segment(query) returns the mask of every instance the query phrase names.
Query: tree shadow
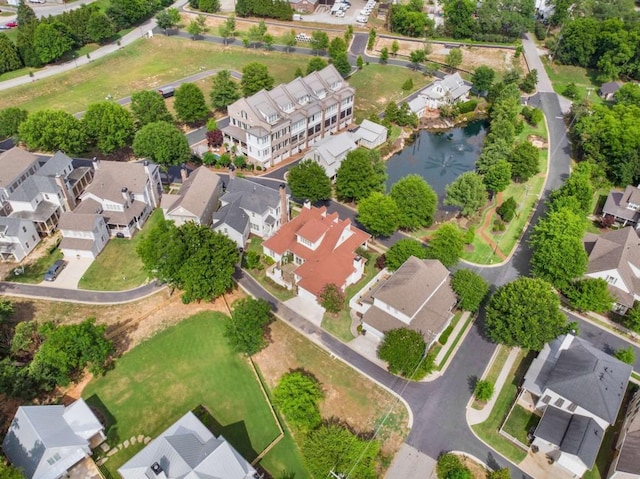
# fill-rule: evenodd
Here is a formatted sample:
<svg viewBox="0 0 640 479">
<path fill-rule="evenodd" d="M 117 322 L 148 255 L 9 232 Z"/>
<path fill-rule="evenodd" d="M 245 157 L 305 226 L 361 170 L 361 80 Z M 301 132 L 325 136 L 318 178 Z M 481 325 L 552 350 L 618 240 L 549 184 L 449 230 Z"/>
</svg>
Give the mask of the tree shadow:
<svg viewBox="0 0 640 479">
<path fill-rule="evenodd" d="M 467 377 L 467 383 L 469 387 L 470 392 L 473 393 L 475 389 L 477 382 L 478 384 L 479 379 L 476 375 L 472 375 Z"/>
</svg>

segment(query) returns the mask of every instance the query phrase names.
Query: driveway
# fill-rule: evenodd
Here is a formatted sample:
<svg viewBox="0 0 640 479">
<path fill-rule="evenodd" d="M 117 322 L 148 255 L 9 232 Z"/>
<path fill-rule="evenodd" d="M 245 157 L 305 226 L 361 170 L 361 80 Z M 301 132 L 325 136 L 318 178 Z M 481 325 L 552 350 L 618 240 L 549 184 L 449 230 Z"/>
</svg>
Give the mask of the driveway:
<svg viewBox="0 0 640 479">
<path fill-rule="evenodd" d="M 91 258 L 79 258 L 73 257 L 69 258 L 65 257 L 67 264 L 66 266 L 58 276 L 55 281 L 50 282 L 46 281 L 42 281 L 39 285 L 47 287 L 70 289 L 77 289 L 80 280 L 86 271 L 95 260 Z"/>
<path fill-rule="evenodd" d="M 316 326 L 320 328 L 325 311 L 326 310 L 314 300 L 300 296 L 297 296 L 284 302 L 285 305 L 302 316 Z"/>
</svg>

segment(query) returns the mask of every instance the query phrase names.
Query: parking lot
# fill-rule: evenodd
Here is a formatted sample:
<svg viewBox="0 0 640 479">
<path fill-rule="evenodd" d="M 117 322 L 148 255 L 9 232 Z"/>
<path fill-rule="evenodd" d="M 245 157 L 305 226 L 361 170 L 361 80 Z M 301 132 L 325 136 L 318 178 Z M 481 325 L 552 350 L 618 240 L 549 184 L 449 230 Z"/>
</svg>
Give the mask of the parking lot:
<svg viewBox="0 0 640 479">
<path fill-rule="evenodd" d="M 367 23 L 360 23 L 356 21 L 358 17 L 362 15 L 361 11 L 365 8 L 367 1 L 365 0 L 348 0 L 351 4 L 350 8 L 346 9 L 343 16 L 331 14 L 331 6 L 320 5 L 313 14 L 306 14 L 302 16 L 302 22 L 306 21 L 331 24 L 346 25 L 351 24 L 355 26 L 365 26 Z M 368 18 L 373 18 L 377 13 L 378 4 L 376 4 Z M 339 0 L 335 0 L 337 4 Z"/>
</svg>

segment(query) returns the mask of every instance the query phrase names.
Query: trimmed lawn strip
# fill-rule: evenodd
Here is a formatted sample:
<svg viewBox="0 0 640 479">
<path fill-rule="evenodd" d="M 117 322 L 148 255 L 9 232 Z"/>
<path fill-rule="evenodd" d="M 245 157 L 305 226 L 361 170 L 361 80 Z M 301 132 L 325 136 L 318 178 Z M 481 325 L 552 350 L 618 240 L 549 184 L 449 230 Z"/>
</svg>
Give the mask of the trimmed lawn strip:
<svg viewBox="0 0 640 479">
<path fill-rule="evenodd" d="M 272 295 L 282 302 L 292 299 L 295 295 L 293 292 L 279 285 L 266 276 L 266 270 L 268 267 L 263 259 L 262 264 L 262 269 L 245 269 L 248 273 L 266 289 Z M 264 259 L 262 244 L 263 240 L 258 237 L 253 237 L 249 242 L 247 249 L 247 251 L 253 251 L 259 253 Z"/>
<path fill-rule="evenodd" d="M 526 457 L 527 452 L 520 448 L 504 437 L 500 435 L 498 431 L 516 397 L 519 385 L 534 355 L 523 357 L 522 351 L 518 356 L 508 376 L 514 379 L 503 385 L 489 417 L 486 421 L 480 424 L 471 427 L 477 435 L 488 444 L 509 459 L 517 464 Z"/>
<path fill-rule="evenodd" d="M 495 383 L 499 375 L 510 352 L 510 349 L 505 346 L 498 345 L 498 351 L 489 371 L 483 379 L 490 382 L 495 385 Z M 487 403 L 483 401 L 479 401 L 474 399 L 472 406 L 473 409 L 481 410 Z"/>
<path fill-rule="evenodd" d="M 44 275 L 54 262 L 63 258 L 63 254 L 58 248 L 56 243 L 55 247 L 49 246 L 52 250 L 31 263 L 24 265 L 24 272 L 17 276 L 11 272 L 4 280 L 21 283 L 37 284 L 40 283 L 44 280 Z M 36 249 L 44 247 L 45 245 L 41 243 Z"/>
<path fill-rule="evenodd" d="M 595 78 L 596 72 L 581 67 L 554 63 L 551 66 L 547 58 L 543 57 L 541 59 L 554 89 L 558 94 L 562 95 L 566 86 L 570 83 L 574 83 L 577 87 L 580 99 L 587 97 L 593 103 L 602 103 L 603 101 L 599 95 L 599 85 Z M 588 89 L 592 89 L 589 95 Z"/>
<path fill-rule="evenodd" d="M 137 246 L 143 239 L 163 218 L 162 210 L 158 208 L 148 219 L 142 230 L 137 232 L 132 239 L 118 238 L 111 238 L 103 250 L 81 278 L 78 285 L 79 289 L 106 291 L 120 291 L 134 288 L 142 284 L 148 276 L 136 251 Z"/>
<path fill-rule="evenodd" d="M 640 374 L 634 371 L 633 371 L 631 375 L 633 379 L 634 379 L 638 381 L 640 381 Z"/>
<path fill-rule="evenodd" d="M 474 320 L 474 315 L 469 315 L 464 325 L 460 330 L 458 335 L 454 339 L 453 343 L 450 343 L 451 339 L 450 337 L 448 342 L 449 348 L 440 364 L 436 366 L 439 371 L 447 362 L 449 358 L 457 346 L 470 324 Z M 451 325 L 455 327 L 457 323 L 462 315 L 463 311 L 458 311 L 452 321 Z"/>
<path fill-rule="evenodd" d="M 504 431 L 520 441 L 525 445 L 529 444 L 528 433 L 534 429 L 540 421 L 541 417 L 531 412 L 519 405 L 516 405 L 513 409 L 507 421 L 503 427 Z"/>
<path fill-rule="evenodd" d="M 325 312 L 321 325 L 323 329 L 335 336 L 343 342 L 348 342 L 355 338 L 351 332 L 351 316 L 350 314 L 349 301 L 380 271 L 375 267 L 376 261 L 379 255 L 371 252 L 371 257 L 367 261 L 365 265 L 365 270 L 363 276 L 360 281 L 347 287 L 345 293 L 345 305 L 342 311 L 336 316 Z"/>
<path fill-rule="evenodd" d="M 117 360 L 115 367 L 104 376 L 92 379 L 83 392 L 83 396 L 110 419 L 107 424 L 111 447 L 129 438 L 141 434 L 154 438 L 188 411 L 202 405 L 210 412 L 220 428 L 214 433 L 223 435 L 247 460 L 252 461 L 279 433 L 259 385 L 247 361 L 231 351 L 224 334 L 224 322 L 227 317 L 220 313 L 206 312 L 195 315 L 160 333 Z M 106 467 L 116 478 L 118 467 L 137 452 L 128 447 L 104 463 Z M 281 460 L 288 470 L 295 470 L 297 477 L 304 477 L 304 471 L 299 470 L 300 458 L 293 462 L 283 457 L 274 461 Z M 271 471 L 275 476 L 282 471 Z"/>
</svg>

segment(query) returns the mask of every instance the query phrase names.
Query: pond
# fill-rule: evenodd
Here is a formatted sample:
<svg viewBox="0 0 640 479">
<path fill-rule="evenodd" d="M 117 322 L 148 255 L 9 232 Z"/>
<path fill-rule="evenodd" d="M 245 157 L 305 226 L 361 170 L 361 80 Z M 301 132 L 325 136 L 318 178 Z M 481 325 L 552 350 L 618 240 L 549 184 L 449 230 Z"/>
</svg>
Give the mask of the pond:
<svg viewBox="0 0 640 479">
<path fill-rule="evenodd" d="M 386 163 L 388 175 L 387 185 L 388 189 L 401 178 L 410 174 L 419 174 L 430 184 L 437 194 L 439 199 L 439 209 L 443 209 L 442 204 L 445 194 L 445 187 L 462 174 L 468 171 L 474 170 L 476 160 L 480 154 L 487 127 L 487 122 L 483 120 L 478 120 L 469 123 L 465 126 L 443 131 L 433 132 L 421 130 L 415 135 L 415 141 L 400 152 L 393 155 Z"/>
</svg>

